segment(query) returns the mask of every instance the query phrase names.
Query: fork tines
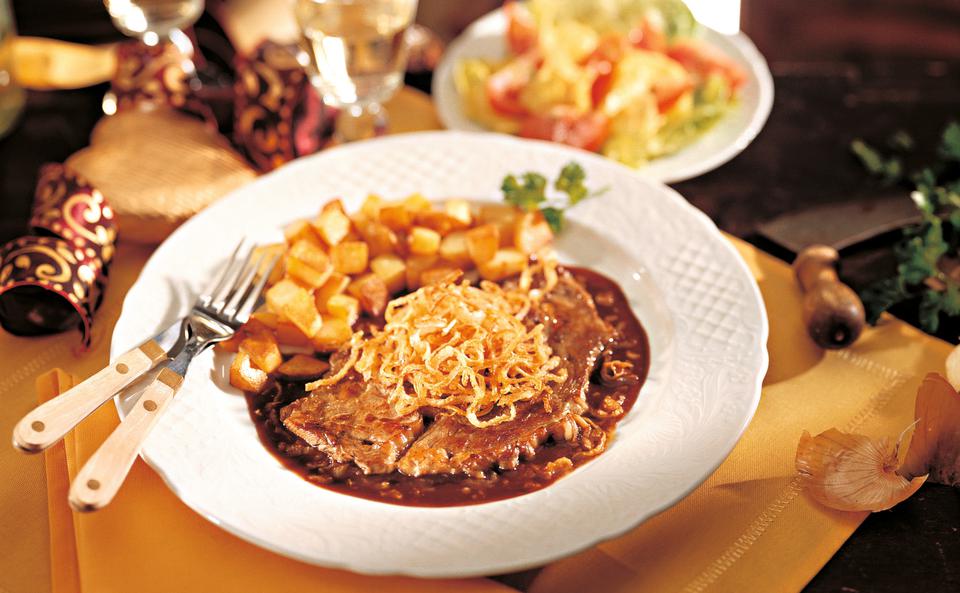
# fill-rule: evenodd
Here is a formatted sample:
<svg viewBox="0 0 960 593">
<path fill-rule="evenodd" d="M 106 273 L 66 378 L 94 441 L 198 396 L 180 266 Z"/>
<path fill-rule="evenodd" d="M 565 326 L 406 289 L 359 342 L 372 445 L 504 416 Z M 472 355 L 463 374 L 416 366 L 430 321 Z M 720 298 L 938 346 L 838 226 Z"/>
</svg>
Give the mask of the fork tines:
<svg viewBox="0 0 960 593">
<path fill-rule="evenodd" d="M 272 255 L 266 251 L 257 252 L 257 246 L 245 247 L 246 239 L 242 239 L 233 252 L 229 260 L 211 282 L 201 293 L 196 303 L 197 307 L 231 325 L 244 323 L 255 307 L 268 278 L 279 259 L 279 254 Z"/>
</svg>

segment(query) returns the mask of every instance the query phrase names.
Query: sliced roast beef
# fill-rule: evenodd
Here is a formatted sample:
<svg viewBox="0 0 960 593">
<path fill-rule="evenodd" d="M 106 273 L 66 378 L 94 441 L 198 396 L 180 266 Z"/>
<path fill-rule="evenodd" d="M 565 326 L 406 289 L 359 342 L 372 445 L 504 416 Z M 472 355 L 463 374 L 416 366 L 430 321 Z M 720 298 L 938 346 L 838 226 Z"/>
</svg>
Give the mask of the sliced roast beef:
<svg viewBox="0 0 960 593">
<path fill-rule="evenodd" d="M 613 329 L 600 318 L 590 295 L 568 274 L 562 273 L 558 283 L 530 313 L 529 323 L 543 323 L 548 342 L 567 374 L 567 380 L 550 395 L 546 402 L 539 400 L 525 402 L 518 407 L 517 419 L 491 427 L 477 428 L 462 418 L 449 415 L 440 415 L 401 459 L 397 467 L 402 473 L 413 476 L 432 474 L 458 474 L 479 475 L 493 466 L 508 469 L 515 468 L 520 459 L 531 457 L 537 448 L 551 435 L 556 440 L 572 440 L 579 435 L 577 416 L 587 409 L 585 391 L 599 354 L 613 336 Z"/>
<path fill-rule="evenodd" d="M 539 446 L 551 435 L 557 440 L 572 439 L 577 435 L 578 428 L 570 413 L 549 413 L 544 410 L 542 402 L 523 403 L 523 409 L 515 420 L 486 428 L 477 428 L 461 417 L 448 414 L 438 416 L 433 423 L 402 457 L 397 467 L 403 473 L 414 477 L 431 474 L 464 474 L 481 477 L 485 471 L 495 466 L 505 469 L 515 469 L 520 460 L 532 457 Z"/>
<path fill-rule="evenodd" d="M 537 306 L 533 307 L 528 317 L 530 323 L 540 323 L 544 325 L 548 344 L 556 356 L 560 357 L 563 368 L 567 369 L 568 379 L 564 384 L 555 390 L 554 399 L 564 402 L 574 411 L 581 412 L 586 409 L 585 392 L 591 374 L 596 366 L 598 357 L 604 348 L 614 337 L 614 330 L 599 315 L 592 297 L 568 272 L 561 272 L 557 284 Z"/>
<path fill-rule="evenodd" d="M 374 383 L 365 383 L 358 374 L 352 373 L 333 386 L 317 389 L 308 396 L 291 403 L 281 410 L 280 416 L 285 427 L 310 445 L 328 454 L 336 462 L 355 462 L 365 473 L 387 473 L 394 470 L 398 460 L 408 447 L 423 431 L 423 418 L 418 412 L 399 416 L 388 403 L 385 396 Z"/>
</svg>

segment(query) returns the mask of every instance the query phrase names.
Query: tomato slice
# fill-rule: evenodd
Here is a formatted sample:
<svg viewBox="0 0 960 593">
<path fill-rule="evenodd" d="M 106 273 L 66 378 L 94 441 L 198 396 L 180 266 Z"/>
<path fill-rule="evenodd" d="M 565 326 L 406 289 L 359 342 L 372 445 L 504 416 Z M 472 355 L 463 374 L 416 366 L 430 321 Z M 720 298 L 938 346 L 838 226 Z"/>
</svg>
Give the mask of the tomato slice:
<svg viewBox="0 0 960 593">
<path fill-rule="evenodd" d="M 485 88 L 487 97 L 493 109 L 502 115 L 511 116 L 526 116 L 529 111 L 520 103 L 520 93 L 533 77 L 540 60 L 537 51 L 531 51 L 515 58 L 495 72 L 487 79 Z"/>
<path fill-rule="evenodd" d="M 556 108 L 548 115 L 530 115 L 522 120 L 519 135 L 526 138 L 546 140 L 556 142 L 591 151 L 598 151 L 609 134 L 609 119 L 599 112 L 591 112 L 584 114 L 577 114 L 567 109 L 561 108 Z"/>
<path fill-rule="evenodd" d="M 602 102 L 611 88 L 613 77 L 613 72 L 617 62 L 621 60 L 626 49 L 624 39 L 618 34 L 607 34 L 599 39 L 597 46 L 584 62 L 584 66 L 596 74 L 591 90 L 592 104 L 594 108 L 598 107 Z"/>
<path fill-rule="evenodd" d="M 677 61 L 688 71 L 701 78 L 705 78 L 712 74 L 717 74 L 726 78 L 731 88 L 735 90 L 744 84 L 747 76 L 744 70 L 730 58 L 714 47 L 700 40 L 692 39 L 684 39 L 677 42 L 668 48 L 666 52 L 668 56 Z"/>
<path fill-rule="evenodd" d="M 649 18 L 644 18 L 639 25 L 635 26 L 628 34 L 629 42 L 636 48 L 662 52 L 666 50 L 667 46 L 667 40 L 665 32 Z"/>
<path fill-rule="evenodd" d="M 525 6 L 515 1 L 509 1 L 504 4 L 503 9 L 508 19 L 507 34 L 507 43 L 514 54 L 522 54 L 537 46 L 538 30 L 533 16 Z"/>
<path fill-rule="evenodd" d="M 679 99 L 694 86 L 693 81 L 689 75 L 686 75 L 681 78 L 662 76 L 655 81 L 651 89 L 656 99 L 659 113 L 664 113 L 674 106 Z"/>
</svg>

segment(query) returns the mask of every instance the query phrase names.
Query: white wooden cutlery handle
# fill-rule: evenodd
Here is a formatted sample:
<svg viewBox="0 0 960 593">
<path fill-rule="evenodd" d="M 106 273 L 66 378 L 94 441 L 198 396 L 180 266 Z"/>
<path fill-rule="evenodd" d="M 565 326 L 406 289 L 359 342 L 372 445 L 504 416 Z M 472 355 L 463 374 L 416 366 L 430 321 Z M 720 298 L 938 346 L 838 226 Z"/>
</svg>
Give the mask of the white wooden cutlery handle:
<svg viewBox="0 0 960 593">
<path fill-rule="evenodd" d="M 35 453 L 43 450 L 60 440 L 70 430 L 111 397 L 166 358 L 166 353 L 153 339 L 123 354 L 109 365 L 81 383 L 34 409 L 18 422 L 13 431 L 13 442 L 16 447 L 26 452 Z"/>
<path fill-rule="evenodd" d="M 182 383 L 183 378 L 168 368 L 163 368 L 154 380 L 148 385 L 125 418 L 86 462 L 72 482 L 68 499 L 71 506 L 78 511 L 94 511 L 106 506 L 113 498 L 122 484 L 148 435 Z"/>
</svg>

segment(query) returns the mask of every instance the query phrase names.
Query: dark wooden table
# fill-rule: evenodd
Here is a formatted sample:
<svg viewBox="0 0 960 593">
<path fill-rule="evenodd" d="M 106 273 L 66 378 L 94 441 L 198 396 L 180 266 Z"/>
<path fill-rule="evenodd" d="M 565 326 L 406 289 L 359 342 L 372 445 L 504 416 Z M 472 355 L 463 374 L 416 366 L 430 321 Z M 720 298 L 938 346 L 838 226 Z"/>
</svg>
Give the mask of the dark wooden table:
<svg viewBox="0 0 960 593">
<path fill-rule="evenodd" d="M 849 141 L 857 137 L 880 141 L 897 129 L 908 129 L 922 148 L 932 146 L 945 122 L 960 118 L 960 0 L 744 0 L 743 27 L 769 61 L 776 84 L 776 99 L 769 123 L 754 143 L 738 158 L 713 172 L 675 187 L 695 205 L 705 211 L 722 229 L 752 241 L 785 258 L 790 255 L 756 237 L 756 224 L 781 214 L 823 204 L 875 196 L 903 190 L 882 188 L 868 178 L 848 152 Z M 804 591 L 810 593 L 843 592 L 960 591 L 960 490 L 927 484 L 913 497 L 891 511 L 871 515 Z M 37 168 L 42 162 L 59 161 L 86 145 L 89 132 L 99 116 L 98 110 L 104 87 L 66 92 L 30 93 L 27 109 L 18 128 L 0 143 L 0 241 L 19 235 L 27 219 Z M 13 2 L 21 33 L 86 42 L 100 42 L 117 38 L 98 1 L 56 2 L 49 0 L 21 0 Z M 415 77 L 410 82 L 428 88 L 428 77 Z M 921 159 L 931 151 L 921 149 L 916 157 Z"/>
</svg>

